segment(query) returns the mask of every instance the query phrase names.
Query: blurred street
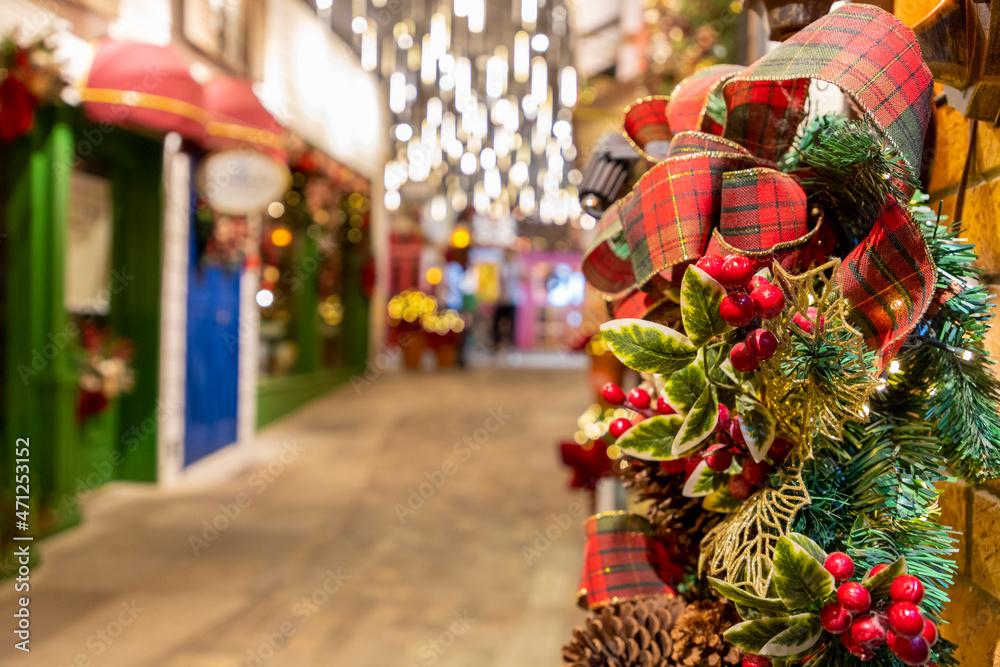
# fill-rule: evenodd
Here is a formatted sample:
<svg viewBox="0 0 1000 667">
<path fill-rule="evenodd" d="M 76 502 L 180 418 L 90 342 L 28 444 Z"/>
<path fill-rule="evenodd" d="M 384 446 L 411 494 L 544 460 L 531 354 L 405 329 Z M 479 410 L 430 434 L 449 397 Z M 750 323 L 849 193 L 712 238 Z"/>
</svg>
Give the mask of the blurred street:
<svg viewBox="0 0 1000 667">
<path fill-rule="evenodd" d="M 4 641 L 0 654 L 3 666 L 214 667 L 449 666 L 526 667 L 556 664 L 560 646 L 583 615 L 573 604 L 581 564 L 586 495 L 567 490 L 556 446 L 589 398 L 583 371 L 481 369 L 464 373 L 423 374 L 387 372 L 362 385 L 349 383 L 261 431 L 255 447 L 263 453 L 250 466 L 206 472 L 174 489 L 113 483 L 84 502 L 85 521 L 80 526 L 37 545 L 43 561 L 32 570 L 32 652 L 26 656 Z M 0 590 L 0 609 L 14 609 L 14 586 Z M 538 530 L 556 539 L 539 541 Z"/>
</svg>

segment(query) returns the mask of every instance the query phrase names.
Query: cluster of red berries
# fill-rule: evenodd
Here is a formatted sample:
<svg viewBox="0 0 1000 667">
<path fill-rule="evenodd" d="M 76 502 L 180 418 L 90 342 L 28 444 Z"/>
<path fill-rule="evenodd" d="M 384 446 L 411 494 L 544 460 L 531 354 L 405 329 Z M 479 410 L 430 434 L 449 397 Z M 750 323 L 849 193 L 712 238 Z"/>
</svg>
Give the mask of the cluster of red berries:
<svg viewBox="0 0 1000 667">
<path fill-rule="evenodd" d="M 728 324 L 735 327 L 744 327 L 758 318 L 765 320 L 773 318 L 781 312 L 785 303 L 785 295 L 780 288 L 761 276 L 753 276 L 757 264 L 752 259 L 739 255 L 720 256 L 716 255 L 705 255 L 695 265 L 730 290 L 722 300 L 719 307 L 721 317 Z M 778 342 L 773 333 L 761 328 L 756 328 L 746 336 L 745 340 L 735 345 L 730 354 L 730 359 L 736 369 L 742 372 L 749 372 L 756 369 L 759 361 L 771 358 L 777 349 Z"/>
<path fill-rule="evenodd" d="M 716 435 L 717 442 L 706 449 L 705 456 L 708 467 L 715 472 L 724 472 L 728 470 L 734 459 L 742 466 L 742 473 L 731 476 L 728 482 L 728 488 L 731 495 L 738 500 L 745 500 L 755 491 L 763 486 L 774 467 L 781 464 L 793 447 L 793 443 L 781 438 L 775 439 L 767 453 L 770 463 L 766 460 L 758 462 L 751 457 L 741 427 L 739 415 L 731 416 L 728 408 L 720 402 Z"/>
<path fill-rule="evenodd" d="M 879 610 L 873 610 L 873 601 L 869 591 L 861 583 L 848 580 L 853 576 L 855 567 L 851 558 L 846 553 L 836 552 L 827 557 L 824 566 L 840 584 L 836 594 L 837 600 L 824 606 L 820 613 L 821 625 L 830 633 L 840 635 L 843 645 L 855 656 L 864 661 L 871 660 L 876 649 L 885 642 L 903 664 L 910 666 L 923 666 L 929 661 L 931 648 L 938 639 L 937 627 L 932 621 L 924 617 L 918 605 L 923 598 L 924 589 L 919 579 L 911 575 L 900 575 L 892 583 L 890 589 L 891 603 Z M 876 565 L 866 576 L 871 577 L 885 569 L 886 565 Z"/>
<path fill-rule="evenodd" d="M 655 414 L 672 414 L 676 412 L 662 396 L 658 397 L 655 410 L 651 406 L 652 399 L 648 391 L 640 387 L 633 388 L 627 395 L 621 387 L 613 382 L 603 385 L 602 396 L 607 403 L 618 406 L 622 406 L 637 413 L 636 417 L 631 420 L 627 418 L 618 418 L 612 421 L 608 430 L 609 434 L 616 439 L 626 432 L 632 426 Z"/>
</svg>

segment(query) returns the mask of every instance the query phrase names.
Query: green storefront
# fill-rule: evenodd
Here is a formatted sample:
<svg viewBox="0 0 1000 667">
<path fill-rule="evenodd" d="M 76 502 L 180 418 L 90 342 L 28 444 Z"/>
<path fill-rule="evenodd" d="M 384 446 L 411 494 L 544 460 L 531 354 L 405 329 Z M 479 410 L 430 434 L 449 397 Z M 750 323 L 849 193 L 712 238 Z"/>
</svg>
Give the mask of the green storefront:
<svg viewBox="0 0 1000 667">
<path fill-rule="evenodd" d="M 149 481 L 156 480 L 161 242 L 161 141 L 87 121 L 77 108 L 40 107 L 31 132 L 0 146 L 0 206 L 3 319 L 3 394 L 0 406 L 5 442 L 13 444 L 17 438 L 30 437 L 32 525 L 34 534 L 45 535 L 78 522 L 77 497 L 106 482 L 119 479 Z M 95 361 L 106 367 L 108 346 L 127 346 L 132 388 L 120 393 L 112 387 L 83 387 Z M 4 447 L 1 463 L 3 506 L 12 506 L 12 447 Z M 0 527 L 0 540 L 7 546 L 11 537 L 8 521 Z"/>
</svg>

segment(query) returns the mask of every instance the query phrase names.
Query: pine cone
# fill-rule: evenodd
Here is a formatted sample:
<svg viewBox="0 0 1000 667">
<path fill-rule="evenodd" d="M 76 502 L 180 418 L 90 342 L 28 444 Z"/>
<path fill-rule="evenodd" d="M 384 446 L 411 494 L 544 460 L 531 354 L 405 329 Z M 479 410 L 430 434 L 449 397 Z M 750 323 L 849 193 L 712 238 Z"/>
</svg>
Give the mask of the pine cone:
<svg viewBox="0 0 1000 667">
<path fill-rule="evenodd" d="M 574 667 L 670 667 L 673 663 L 669 660 L 674 644 L 669 632 L 685 609 L 685 601 L 679 597 L 661 596 L 608 605 L 588 617 L 584 626 L 575 628 L 573 632 L 573 639 L 563 647 L 563 663 Z"/>
<path fill-rule="evenodd" d="M 739 665 L 742 660 L 742 650 L 726 643 L 722 635 L 725 630 L 740 620 L 731 605 L 707 599 L 688 604 L 684 612 L 677 620 L 670 632 L 673 643 L 670 663 L 679 667 L 719 667 L 723 665 Z"/>
</svg>

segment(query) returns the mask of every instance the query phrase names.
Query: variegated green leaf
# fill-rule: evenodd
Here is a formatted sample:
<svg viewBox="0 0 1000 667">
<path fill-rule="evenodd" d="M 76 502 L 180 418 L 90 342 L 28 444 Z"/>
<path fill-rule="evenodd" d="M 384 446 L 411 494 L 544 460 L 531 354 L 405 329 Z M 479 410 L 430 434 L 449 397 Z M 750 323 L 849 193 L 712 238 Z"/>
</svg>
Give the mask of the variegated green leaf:
<svg viewBox="0 0 1000 667">
<path fill-rule="evenodd" d="M 793 542 L 805 550 L 806 552 L 820 563 L 824 565 L 828 554 L 819 545 L 806 535 L 799 533 L 789 533 L 785 536 Z"/>
<path fill-rule="evenodd" d="M 787 620 L 792 622 L 789 627 L 775 636 L 763 646 L 759 653 L 766 656 L 775 657 L 783 657 L 798 656 L 813 647 L 820 638 L 822 630 L 818 614 L 806 613 L 790 616 Z"/>
<path fill-rule="evenodd" d="M 718 400 L 715 388 L 711 385 L 707 385 L 684 419 L 683 423 L 674 441 L 672 450 L 675 455 L 682 455 L 690 452 L 703 443 L 713 433 L 718 421 Z"/>
<path fill-rule="evenodd" d="M 691 264 L 686 270 L 681 283 L 681 313 L 685 331 L 695 346 L 701 347 L 707 344 L 714 335 L 720 334 L 732 328 L 721 317 L 719 307 L 727 292 L 723 286 L 705 272 Z"/>
<path fill-rule="evenodd" d="M 900 575 L 906 574 L 907 570 L 905 560 L 902 556 L 873 577 L 862 580 L 862 585 L 869 591 L 873 599 L 882 598 L 888 596 L 892 582 Z"/>
<path fill-rule="evenodd" d="M 705 497 L 702 503 L 703 509 L 715 512 L 728 514 L 734 512 L 742 506 L 742 501 L 735 498 L 728 490 L 727 486 L 723 485 Z"/>
<path fill-rule="evenodd" d="M 684 416 L 691 408 L 704 391 L 708 383 L 705 373 L 696 361 L 675 372 L 666 378 L 662 394 L 673 409 Z"/>
<path fill-rule="evenodd" d="M 774 440 L 775 434 L 776 422 L 770 411 L 759 402 L 745 395 L 741 394 L 736 397 L 736 410 L 740 417 L 740 427 L 750 453 L 755 462 L 763 460 Z"/>
<path fill-rule="evenodd" d="M 757 611 L 764 612 L 770 616 L 785 614 L 787 610 L 782 600 L 774 598 L 763 598 L 719 579 L 712 577 L 708 577 L 709 583 L 722 595 L 735 603 Z"/>
<path fill-rule="evenodd" d="M 747 651 L 759 654 L 761 650 L 772 639 L 789 628 L 791 624 L 789 617 L 774 617 L 768 618 L 746 621 L 734 625 L 724 632 L 725 639 L 730 643 L 741 647 Z"/>
<path fill-rule="evenodd" d="M 658 373 L 664 375 L 675 372 L 691 363 L 697 354 L 697 349 L 686 336 L 663 325 L 639 319 L 617 319 L 601 325 L 602 334 L 609 347 L 618 359 L 629 368 L 642 372 Z"/>
<path fill-rule="evenodd" d="M 818 561 L 810 552 L 796 541 L 784 536 L 776 544 L 773 559 L 773 573 L 772 580 L 778 594 L 790 610 L 804 609 L 812 604 L 823 602 L 834 594 L 835 581 L 832 575 L 825 568 L 823 562 Z"/>
<path fill-rule="evenodd" d="M 715 472 L 709 468 L 706 460 L 701 460 L 688 477 L 682 490 L 682 495 L 691 498 L 704 497 L 711 493 L 714 488 L 714 482 Z"/>
<path fill-rule="evenodd" d="M 618 438 L 616 443 L 625 453 L 640 459 L 653 461 L 679 458 L 671 452 L 673 443 L 684 419 L 679 415 L 655 415 L 635 425 Z"/>
</svg>

